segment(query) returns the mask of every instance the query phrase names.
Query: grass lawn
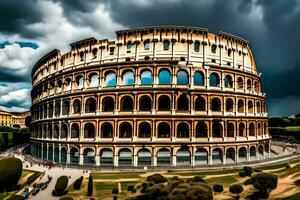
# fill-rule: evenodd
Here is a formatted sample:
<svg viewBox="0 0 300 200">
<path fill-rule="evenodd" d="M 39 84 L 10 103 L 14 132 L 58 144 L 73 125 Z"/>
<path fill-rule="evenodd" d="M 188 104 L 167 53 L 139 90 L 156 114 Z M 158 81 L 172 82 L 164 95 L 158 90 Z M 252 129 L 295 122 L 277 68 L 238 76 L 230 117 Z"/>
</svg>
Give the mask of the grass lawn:
<svg viewBox="0 0 300 200">
<path fill-rule="evenodd" d="M 239 169 L 226 169 L 228 170 L 224 169 L 226 170 L 217 170 L 201 171 L 200 172 L 198 171 L 180 172 L 173 172 L 167 173 L 167 175 L 182 176 L 199 176 L 212 175 L 229 174 L 233 173 L 237 173 L 241 170 Z"/>
<path fill-rule="evenodd" d="M 292 132 L 296 132 L 300 131 L 300 126 L 289 126 L 285 128 L 286 130 Z"/>
<path fill-rule="evenodd" d="M 299 200 L 300 198 L 300 192 L 297 193 L 292 195 L 288 197 L 280 199 L 281 200 Z"/>
<path fill-rule="evenodd" d="M 95 179 L 126 179 L 137 178 L 141 178 L 140 175 L 141 174 L 143 173 L 135 172 L 131 172 L 115 173 L 105 173 L 92 172 L 91 174 L 94 180 Z"/>
<path fill-rule="evenodd" d="M 237 182 L 239 177 L 237 176 L 239 175 L 233 175 L 235 176 L 229 175 L 227 176 L 219 176 L 218 178 L 218 176 L 211 178 L 206 178 L 208 179 L 203 178 L 211 185 L 217 184 L 215 183 L 221 184 L 225 186 L 228 186 L 233 183 Z"/>
</svg>

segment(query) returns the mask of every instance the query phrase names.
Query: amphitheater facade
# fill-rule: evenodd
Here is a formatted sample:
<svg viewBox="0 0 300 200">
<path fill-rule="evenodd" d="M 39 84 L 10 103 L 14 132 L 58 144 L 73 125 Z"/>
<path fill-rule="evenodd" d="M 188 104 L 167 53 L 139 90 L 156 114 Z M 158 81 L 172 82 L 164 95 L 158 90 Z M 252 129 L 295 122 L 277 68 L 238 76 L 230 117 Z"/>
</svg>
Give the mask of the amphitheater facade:
<svg viewBox="0 0 300 200">
<path fill-rule="evenodd" d="M 32 71 L 32 124 L 31 153 L 39 159 L 63 164 L 76 165 L 127 167 L 192 166 L 219 165 L 256 161 L 270 157 L 270 137 L 268 133 L 268 119 L 265 104 L 266 98 L 261 89 L 261 75 L 258 71 L 248 41 L 224 32 L 214 34 L 203 28 L 179 26 L 157 26 L 117 31 L 115 40 L 111 41 L 107 39 L 99 40 L 90 38 L 70 44 L 71 50 L 63 55 L 57 48 L 41 58 L 35 65 Z"/>
</svg>

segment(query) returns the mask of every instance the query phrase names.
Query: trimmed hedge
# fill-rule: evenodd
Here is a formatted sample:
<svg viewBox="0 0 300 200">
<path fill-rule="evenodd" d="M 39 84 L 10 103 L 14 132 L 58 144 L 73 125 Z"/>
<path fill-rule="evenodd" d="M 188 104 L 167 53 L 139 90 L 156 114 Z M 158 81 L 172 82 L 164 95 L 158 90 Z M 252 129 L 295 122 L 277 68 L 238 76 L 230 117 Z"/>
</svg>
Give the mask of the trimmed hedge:
<svg viewBox="0 0 300 200">
<path fill-rule="evenodd" d="M 64 193 L 68 185 L 68 177 L 66 176 L 60 176 L 57 180 L 56 184 L 55 185 L 54 191 L 54 195 L 58 196 L 62 196 Z"/>
<path fill-rule="evenodd" d="M 251 176 L 253 172 L 253 168 L 251 167 L 245 166 L 244 165 L 243 170 L 246 176 Z"/>
<path fill-rule="evenodd" d="M 87 196 L 92 196 L 93 192 L 93 179 L 91 175 L 89 176 L 88 187 Z"/>
<path fill-rule="evenodd" d="M 229 191 L 232 193 L 239 194 L 242 192 L 243 192 L 244 189 L 243 188 L 240 184 L 234 184 L 229 187 Z"/>
<path fill-rule="evenodd" d="M 153 182 L 155 184 L 167 182 L 167 179 L 163 176 L 160 174 L 154 174 L 152 175 L 147 177 L 147 181 L 149 182 Z"/>
<path fill-rule="evenodd" d="M 275 175 L 268 173 L 258 173 L 251 177 L 252 182 L 254 187 L 261 192 L 267 195 L 268 196 L 271 191 L 271 190 L 276 189 L 278 183 L 278 179 L 277 175 Z"/>
<path fill-rule="evenodd" d="M 246 177 L 246 173 L 244 171 L 240 171 L 239 174 L 240 177 Z"/>
<path fill-rule="evenodd" d="M 81 187 L 83 179 L 83 176 L 80 177 L 74 181 L 73 186 L 74 190 L 79 190 Z"/>
<path fill-rule="evenodd" d="M 20 159 L 16 158 L 4 158 L 0 160 L 0 192 L 7 191 L 9 191 L 15 188 L 17 185 L 22 174 L 22 162 Z"/>
<path fill-rule="evenodd" d="M 219 184 L 214 184 L 213 187 L 214 192 L 223 192 L 223 185 Z"/>
<path fill-rule="evenodd" d="M 248 185 L 252 184 L 252 179 L 250 178 L 244 181 L 244 185 Z"/>
<path fill-rule="evenodd" d="M 206 181 L 200 176 L 195 176 L 189 181 L 194 182 L 198 182 L 207 183 L 207 181 Z"/>
</svg>

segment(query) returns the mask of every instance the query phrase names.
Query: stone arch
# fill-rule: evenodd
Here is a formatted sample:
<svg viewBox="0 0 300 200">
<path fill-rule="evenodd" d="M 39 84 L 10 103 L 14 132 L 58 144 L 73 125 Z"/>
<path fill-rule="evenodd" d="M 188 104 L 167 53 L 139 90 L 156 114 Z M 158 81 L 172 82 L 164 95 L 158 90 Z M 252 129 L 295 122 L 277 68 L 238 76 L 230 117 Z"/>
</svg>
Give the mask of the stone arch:
<svg viewBox="0 0 300 200">
<path fill-rule="evenodd" d="M 61 147 L 60 152 L 61 156 L 60 154 L 60 163 L 64 164 L 67 163 L 67 148 L 65 147 Z"/>
<path fill-rule="evenodd" d="M 205 111 L 206 109 L 206 102 L 205 98 L 204 98 L 200 96 L 196 98 L 195 105 L 195 110 L 198 111 Z"/>
<path fill-rule="evenodd" d="M 255 146 L 251 146 L 250 149 L 250 159 L 251 161 L 256 160 L 256 147 Z"/>
<path fill-rule="evenodd" d="M 177 126 L 177 138 L 189 138 L 190 134 L 189 133 L 189 124 L 185 122 L 180 122 Z"/>
<path fill-rule="evenodd" d="M 57 146 L 55 146 L 54 151 L 54 161 L 55 163 L 59 163 L 59 147 Z"/>
<path fill-rule="evenodd" d="M 159 149 L 157 152 L 157 166 L 169 166 L 171 165 L 172 157 L 171 151 L 165 148 L 161 148 L 163 149 Z"/>
<path fill-rule="evenodd" d="M 228 74 L 228 75 L 225 76 L 224 81 L 224 86 L 227 88 L 233 88 L 233 81 L 232 76 Z"/>
<path fill-rule="evenodd" d="M 132 166 L 133 162 L 133 155 L 131 150 L 127 148 L 123 148 L 119 150 L 118 155 L 119 155 L 118 162 L 119 166 Z"/>
<path fill-rule="evenodd" d="M 159 73 L 158 78 L 159 76 L 159 84 L 162 85 L 166 85 L 171 84 L 172 79 L 171 76 L 170 71 L 167 69 L 164 68 L 160 70 Z"/>
<path fill-rule="evenodd" d="M 189 100 L 187 96 L 188 95 L 183 94 L 181 95 L 180 95 L 177 101 L 177 110 L 180 111 L 189 111 Z"/>
<path fill-rule="evenodd" d="M 111 149 L 107 148 L 103 148 L 100 152 L 100 166 L 113 166 L 114 162 L 114 161 L 113 158 L 114 160 L 113 151 Z"/>
<path fill-rule="evenodd" d="M 226 99 L 226 111 L 229 112 L 233 112 L 233 100 L 231 98 L 227 98 L 229 99 Z"/>
<path fill-rule="evenodd" d="M 85 148 L 83 152 L 83 164 L 86 165 L 94 165 L 95 163 L 95 153 L 94 149 L 90 148 Z"/>
<path fill-rule="evenodd" d="M 114 98 L 113 98 L 109 96 L 104 98 L 103 97 L 102 104 L 102 111 L 105 112 L 113 112 L 115 108 L 115 105 Z"/>
<path fill-rule="evenodd" d="M 181 149 L 177 150 L 176 155 L 176 162 L 177 166 L 189 166 L 191 163 L 191 156 L 190 152 L 188 148 L 179 148 Z"/>
<path fill-rule="evenodd" d="M 197 148 L 196 152 L 195 153 L 195 165 L 209 164 L 208 163 L 208 153 L 206 149 L 204 148 Z"/>
<path fill-rule="evenodd" d="M 169 96 L 167 95 L 161 95 L 158 99 L 158 110 L 161 111 L 170 111 L 171 109 L 171 101 Z"/>
<path fill-rule="evenodd" d="M 104 72 L 105 76 L 105 86 L 108 87 L 115 87 L 117 82 L 117 77 L 115 72 L 113 71 L 107 71 L 105 74 Z"/>
<path fill-rule="evenodd" d="M 128 111 L 133 111 L 134 106 L 133 99 L 131 96 L 123 96 L 121 99 L 121 104 L 120 108 L 121 106 L 121 111 L 130 112 Z"/>
<path fill-rule="evenodd" d="M 253 102 L 254 101 L 250 100 L 248 102 L 248 113 L 253 113 Z"/>
<path fill-rule="evenodd" d="M 238 152 L 239 156 L 239 162 L 246 162 L 247 160 L 247 151 L 246 147 L 240 147 Z"/>
<path fill-rule="evenodd" d="M 134 85 L 135 81 L 134 74 L 134 72 L 130 70 L 125 70 L 122 74 L 122 85 L 130 86 Z"/>
<path fill-rule="evenodd" d="M 158 133 L 157 137 L 160 138 L 170 138 L 171 136 L 170 126 L 169 123 L 165 122 L 162 122 L 158 124 L 157 131 L 157 135 Z"/>
<path fill-rule="evenodd" d="M 53 136 L 56 140 L 57 139 L 59 138 L 59 129 L 58 125 L 54 125 L 53 129 L 54 128 L 53 132 L 54 132 Z"/>
<path fill-rule="evenodd" d="M 177 85 L 188 85 L 189 83 L 189 77 L 188 73 L 184 70 L 179 70 L 177 73 Z"/>
<path fill-rule="evenodd" d="M 243 89 L 244 87 L 244 82 L 242 77 L 238 77 L 237 81 L 237 85 L 238 87 L 237 88 L 239 89 Z"/>
<path fill-rule="evenodd" d="M 242 121 L 239 125 L 239 136 L 241 137 L 245 137 L 246 136 L 245 131 L 245 125 Z"/>
<path fill-rule="evenodd" d="M 151 129 L 152 131 L 151 126 L 148 122 L 143 122 L 139 124 L 139 136 L 137 137 L 142 138 L 151 138 Z"/>
<path fill-rule="evenodd" d="M 104 138 L 113 138 L 113 127 L 111 123 L 107 122 L 106 122 L 102 124 L 101 129 L 101 137 Z"/>
<path fill-rule="evenodd" d="M 131 124 L 127 122 L 124 122 L 120 124 L 119 135 L 120 138 L 131 138 L 132 136 L 132 126 Z"/>
<path fill-rule="evenodd" d="M 85 101 L 85 113 L 89 113 L 96 112 L 96 99 L 91 97 L 89 98 Z"/>
<path fill-rule="evenodd" d="M 219 87 L 220 85 L 220 79 L 218 74 L 214 72 L 212 73 L 211 73 L 209 78 L 210 80 L 210 86 L 213 87 Z"/>
<path fill-rule="evenodd" d="M 151 97 L 150 97 L 147 95 L 142 95 L 144 96 L 140 97 L 139 108 L 140 111 L 151 111 L 152 107 L 152 101 Z"/>
<path fill-rule="evenodd" d="M 71 138 L 79 138 L 80 134 L 80 129 L 78 124 L 77 123 L 73 123 L 71 126 Z"/>
<path fill-rule="evenodd" d="M 151 70 L 147 69 L 144 69 L 141 73 L 141 85 L 149 85 L 153 84 L 153 78 Z"/>
<path fill-rule="evenodd" d="M 223 133 L 223 128 L 221 123 L 216 121 L 214 121 L 212 127 L 212 137 L 222 137 Z"/>
<path fill-rule="evenodd" d="M 234 148 L 230 147 L 226 150 L 226 163 L 234 163 L 236 159 L 235 158 L 235 152 Z"/>
<path fill-rule="evenodd" d="M 238 102 L 238 111 L 239 113 L 243 113 L 244 111 L 244 101 L 241 99 L 239 99 Z"/>
<path fill-rule="evenodd" d="M 203 86 L 205 82 L 204 79 L 204 75 L 202 71 L 196 71 L 194 74 L 194 85 L 199 86 Z"/>
<path fill-rule="evenodd" d="M 148 149 L 144 148 L 142 149 L 140 149 L 137 154 L 138 158 L 138 166 L 151 166 L 152 162 L 152 157 L 151 153 Z"/>
<path fill-rule="evenodd" d="M 234 124 L 230 122 L 228 123 L 227 124 L 227 137 L 234 137 L 234 131 L 235 127 L 234 129 Z"/>
<path fill-rule="evenodd" d="M 84 126 L 84 138 L 95 138 L 95 129 L 94 124 L 90 123 L 86 123 Z"/>
<path fill-rule="evenodd" d="M 81 111 L 81 101 L 79 99 L 75 99 L 73 102 L 73 113 L 75 114 L 79 114 Z"/>
<path fill-rule="evenodd" d="M 215 164 L 221 164 L 223 161 L 223 152 L 221 148 L 215 148 L 214 150 L 213 148 L 212 155 L 212 163 Z"/>
<path fill-rule="evenodd" d="M 67 138 L 68 134 L 68 128 L 67 124 L 62 124 L 61 127 L 60 138 L 62 139 Z"/>
<path fill-rule="evenodd" d="M 196 128 L 196 138 L 207 138 L 208 136 L 208 128 L 206 123 L 202 121 L 201 121 L 197 123 Z"/>
<path fill-rule="evenodd" d="M 218 97 L 216 97 L 212 99 L 211 104 L 211 110 L 214 111 L 221 111 L 221 104 L 222 106 L 221 101 Z"/>
<path fill-rule="evenodd" d="M 255 136 L 255 128 L 254 123 L 250 123 L 249 126 L 249 136 Z"/>
</svg>

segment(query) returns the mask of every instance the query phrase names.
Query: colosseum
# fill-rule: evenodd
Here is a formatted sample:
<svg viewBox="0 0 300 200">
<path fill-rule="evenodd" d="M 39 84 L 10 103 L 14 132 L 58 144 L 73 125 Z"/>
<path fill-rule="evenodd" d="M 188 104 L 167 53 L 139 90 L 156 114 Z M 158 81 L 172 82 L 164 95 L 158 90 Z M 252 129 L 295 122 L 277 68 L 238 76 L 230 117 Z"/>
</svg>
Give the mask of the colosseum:
<svg viewBox="0 0 300 200">
<path fill-rule="evenodd" d="M 258 72 L 253 55 L 249 47 L 249 42 L 239 37 L 223 32 L 214 35 L 204 28 L 180 26 L 155 26 L 117 31 L 115 40 L 90 38 L 70 44 L 70 51 L 62 54 L 57 48 L 41 58 L 34 66 L 32 72 L 32 124 L 31 153 L 38 159 L 68 165 L 83 165 L 99 167 L 161 167 L 191 167 L 256 162 L 270 157 L 270 137 L 268 133 L 268 119 L 265 104 L 266 98 L 261 89 L 261 73 Z"/>
</svg>

